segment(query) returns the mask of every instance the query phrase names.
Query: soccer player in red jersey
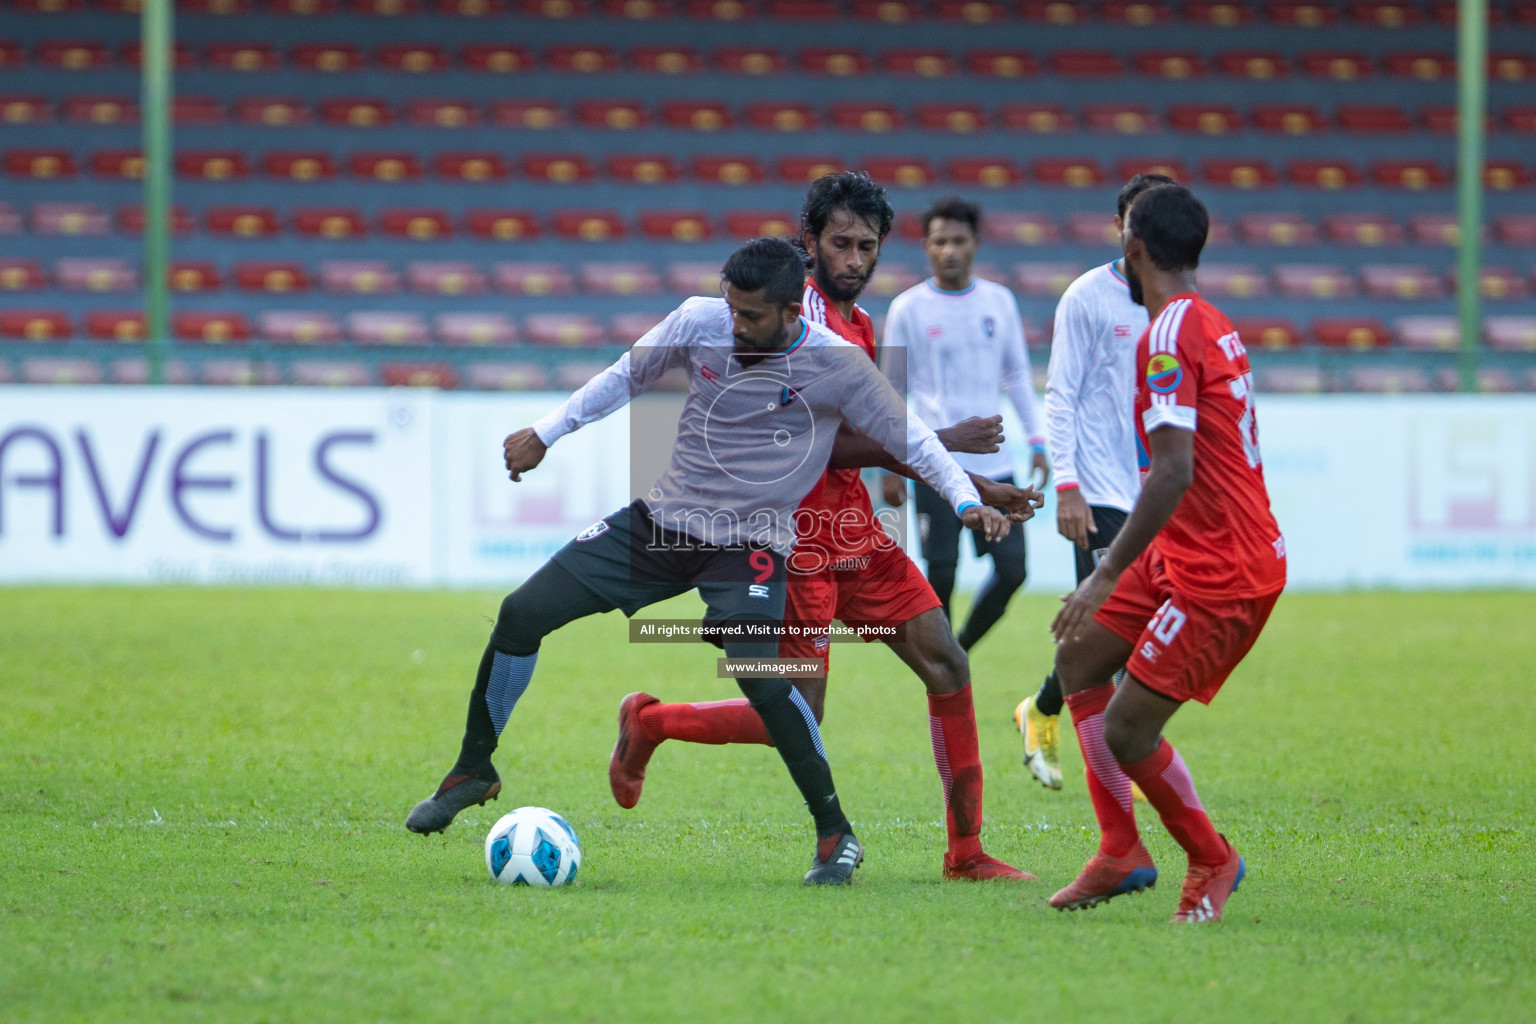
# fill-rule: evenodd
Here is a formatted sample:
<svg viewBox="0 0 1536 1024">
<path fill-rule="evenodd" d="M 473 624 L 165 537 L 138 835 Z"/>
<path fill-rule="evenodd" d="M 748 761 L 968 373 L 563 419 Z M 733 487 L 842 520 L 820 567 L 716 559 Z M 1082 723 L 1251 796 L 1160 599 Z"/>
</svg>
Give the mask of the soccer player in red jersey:
<svg viewBox="0 0 1536 1024">
<path fill-rule="evenodd" d="M 1197 293 L 1194 273 L 1210 226 L 1204 205 L 1182 185 L 1159 185 L 1136 198 L 1122 229 L 1124 268 L 1133 297 L 1152 318 L 1137 347 L 1135 412 L 1138 441 L 1151 458 L 1138 501 L 1098 567 L 1069 595 L 1051 627 L 1057 642 L 1056 665 L 1087 767 L 1090 795 L 1101 830 L 1100 847 L 1076 880 L 1049 899 L 1058 910 L 1084 908 L 1154 885 L 1157 871 L 1137 832 L 1130 783 L 1137 783 L 1189 859 L 1175 923 L 1217 921 L 1245 872 L 1244 862 L 1203 810 L 1186 763 L 1161 734 L 1168 719 L 1189 699 L 1208 704 L 1255 642 L 1286 582 L 1284 541 L 1270 510 L 1258 445 L 1251 369 L 1243 344 L 1227 318 Z M 1117 690 L 1111 678 L 1123 666 L 1127 674 Z"/>
<path fill-rule="evenodd" d="M 779 657 L 828 660 L 832 620 L 859 631 L 866 641 L 881 639 L 922 679 L 928 691 L 930 734 L 945 801 L 948 846 L 943 863 L 944 878 L 974 880 L 1032 880 L 1036 878 L 984 853 L 980 839 L 983 783 L 967 656 L 953 636 L 937 596 L 919 569 L 876 521 L 858 468 L 833 463 L 797 511 L 796 546 L 789 560 L 785 623 L 795 630 L 780 641 Z M 820 177 L 810 188 L 802 214 L 802 239 L 813 264 L 802 307 L 805 318 L 825 325 L 876 358 L 873 322 L 854 302 L 869 281 L 895 216 L 883 189 L 863 172 L 843 172 Z M 646 693 L 634 693 L 621 702 L 619 738 L 610 763 L 610 783 L 619 805 L 633 808 L 640 796 L 646 765 L 657 744 L 669 739 L 712 744 L 770 742 L 760 718 L 745 700 L 665 704 Z M 806 712 L 822 720 L 826 679 L 794 679 Z M 972 475 L 985 502 L 1019 491 Z M 896 637 L 874 635 L 873 630 L 900 629 Z"/>
</svg>

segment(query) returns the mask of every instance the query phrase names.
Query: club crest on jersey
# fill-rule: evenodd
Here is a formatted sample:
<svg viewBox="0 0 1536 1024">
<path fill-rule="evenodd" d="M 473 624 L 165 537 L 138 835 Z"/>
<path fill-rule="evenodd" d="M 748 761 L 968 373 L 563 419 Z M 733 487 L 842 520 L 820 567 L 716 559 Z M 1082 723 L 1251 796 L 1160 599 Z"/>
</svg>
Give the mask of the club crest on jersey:
<svg viewBox="0 0 1536 1024">
<path fill-rule="evenodd" d="M 1161 352 L 1151 357 L 1147 365 L 1146 376 L 1148 387 L 1153 391 L 1160 394 L 1168 394 L 1176 391 L 1182 382 L 1183 370 L 1175 355 Z"/>
<path fill-rule="evenodd" d="M 780 394 L 780 407 L 787 407 L 799 398 L 798 392 L 794 391 L 788 386 L 782 386 Z"/>
<path fill-rule="evenodd" d="M 574 539 L 578 542 L 584 542 L 589 541 L 607 532 L 610 527 L 609 523 L 605 520 L 599 520 L 579 533 Z"/>
<path fill-rule="evenodd" d="M 988 316 L 982 318 L 982 324 L 985 335 L 989 339 L 993 338 L 996 328 L 996 320 L 992 317 Z"/>
</svg>

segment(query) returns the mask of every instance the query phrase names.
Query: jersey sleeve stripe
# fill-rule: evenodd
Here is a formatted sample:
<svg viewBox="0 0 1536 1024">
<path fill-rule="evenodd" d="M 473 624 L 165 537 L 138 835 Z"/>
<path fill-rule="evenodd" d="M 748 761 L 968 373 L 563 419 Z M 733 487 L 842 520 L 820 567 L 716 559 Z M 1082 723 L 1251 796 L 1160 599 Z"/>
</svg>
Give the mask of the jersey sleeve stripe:
<svg viewBox="0 0 1536 1024">
<path fill-rule="evenodd" d="M 1189 299 L 1178 299 L 1168 305 L 1158 317 L 1154 329 L 1151 349 L 1153 353 L 1174 353 L 1182 322 L 1191 302 Z"/>
<path fill-rule="evenodd" d="M 1144 428 L 1148 434 L 1165 425 L 1192 432 L 1197 429 L 1197 413 L 1195 408 L 1188 406 L 1180 406 L 1167 400 L 1167 396 L 1156 396 L 1152 405 L 1143 412 L 1142 419 Z"/>
</svg>

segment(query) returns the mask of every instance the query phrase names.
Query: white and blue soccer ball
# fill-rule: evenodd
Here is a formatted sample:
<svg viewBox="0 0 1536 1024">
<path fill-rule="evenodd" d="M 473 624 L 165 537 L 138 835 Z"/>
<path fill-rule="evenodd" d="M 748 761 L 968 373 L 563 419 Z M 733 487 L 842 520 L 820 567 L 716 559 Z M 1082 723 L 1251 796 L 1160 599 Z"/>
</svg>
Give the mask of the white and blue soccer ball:
<svg viewBox="0 0 1536 1024">
<path fill-rule="evenodd" d="M 575 880 L 581 861 L 581 847 L 575 831 L 563 817 L 548 809 L 530 806 L 516 809 L 500 818 L 491 829 L 485 841 L 486 865 L 493 880 L 504 884 L 548 887 L 565 885 Z"/>
</svg>

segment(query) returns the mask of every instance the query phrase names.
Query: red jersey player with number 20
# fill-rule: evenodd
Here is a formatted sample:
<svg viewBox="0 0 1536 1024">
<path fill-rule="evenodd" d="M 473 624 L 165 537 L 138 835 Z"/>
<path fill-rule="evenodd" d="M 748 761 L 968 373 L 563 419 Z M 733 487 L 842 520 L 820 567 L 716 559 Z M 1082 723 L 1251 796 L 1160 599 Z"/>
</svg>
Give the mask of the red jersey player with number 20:
<svg viewBox="0 0 1536 1024">
<path fill-rule="evenodd" d="M 1100 847 L 1077 878 L 1049 900 L 1058 909 L 1084 908 L 1153 886 L 1158 873 L 1137 832 L 1130 785 L 1138 784 L 1190 861 L 1174 923 L 1220 921 L 1227 900 L 1244 876 L 1245 863 L 1205 813 L 1184 760 L 1161 734 L 1165 723 L 1188 699 L 1208 703 L 1254 644 L 1285 584 L 1285 549 L 1269 505 L 1258 445 L 1250 365 L 1240 338 L 1226 317 L 1194 290 L 1195 269 L 1210 225 L 1204 205 L 1182 185 L 1162 185 L 1142 193 L 1131 207 L 1122 232 L 1125 271 L 1134 300 L 1145 306 L 1152 319 L 1137 348 L 1135 409 L 1138 440 L 1151 459 L 1138 502 L 1099 566 L 1067 599 L 1051 628 L 1057 641 L 1056 666 L 1088 769 L 1089 790 L 1101 831 Z M 1128 674 L 1117 690 L 1111 677 L 1123 666 Z"/>
</svg>

